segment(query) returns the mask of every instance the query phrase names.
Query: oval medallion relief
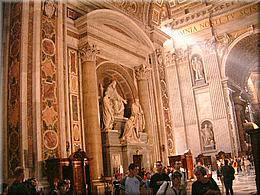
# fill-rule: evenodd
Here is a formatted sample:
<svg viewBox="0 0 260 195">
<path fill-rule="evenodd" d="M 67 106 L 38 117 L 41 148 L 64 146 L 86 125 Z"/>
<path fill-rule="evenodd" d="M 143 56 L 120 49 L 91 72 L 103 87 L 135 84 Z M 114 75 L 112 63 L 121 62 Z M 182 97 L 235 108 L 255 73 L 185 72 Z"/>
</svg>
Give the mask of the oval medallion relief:
<svg viewBox="0 0 260 195">
<path fill-rule="evenodd" d="M 56 148 L 58 144 L 58 136 L 56 132 L 52 130 L 49 130 L 45 131 L 43 136 L 44 138 L 44 146 L 47 148 L 52 150 Z"/>
<path fill-rule="evenodd" d="M 53 56 L 55 53 L 55 46 L 54 42 L 50 39 L 45 38 L 45 39 L 42 40 L 42 51 L 47 55 Z"/>
</svg>

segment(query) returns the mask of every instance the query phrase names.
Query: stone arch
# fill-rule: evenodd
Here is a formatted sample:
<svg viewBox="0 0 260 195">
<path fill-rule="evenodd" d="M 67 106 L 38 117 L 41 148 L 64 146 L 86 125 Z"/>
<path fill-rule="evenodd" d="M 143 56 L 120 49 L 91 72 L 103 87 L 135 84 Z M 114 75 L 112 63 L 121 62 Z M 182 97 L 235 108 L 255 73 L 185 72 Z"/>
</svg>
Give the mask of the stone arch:
<svg viewBox="0 0 260 195">
<path fill-rule="evenodd" d="M 221 74 L 225 79 L 225 77 L 241 88 L 243 88 L 249 76 L 251 71 L 256 68 L 257 68 L 258 64 L 260 44 L 259 43 L 259 38 L 258 38 L 260 30 L 256 30 L 252 33 L 253 32 L 247 32 L 241 35 L 232 42 L 228 48 L 226 54 L 223 58 L 223 60 L 221 66 Z"/>
<path fill-rule="evenodd" d="M 108 25 L 116 30 L 140 43 L 141 43 L 147 47 L 150 48 L 151 52 L 155 50 L 154 46 L 150 39 L 147 35 L 132 19 L 125 15 L 117 11 L 106 9 L 99 9 L 91 12 L 80 18 L 77 22 L 83 22 L 85 19 L 88 23 L 92 23 L 103 24 Z"/>
</svg>

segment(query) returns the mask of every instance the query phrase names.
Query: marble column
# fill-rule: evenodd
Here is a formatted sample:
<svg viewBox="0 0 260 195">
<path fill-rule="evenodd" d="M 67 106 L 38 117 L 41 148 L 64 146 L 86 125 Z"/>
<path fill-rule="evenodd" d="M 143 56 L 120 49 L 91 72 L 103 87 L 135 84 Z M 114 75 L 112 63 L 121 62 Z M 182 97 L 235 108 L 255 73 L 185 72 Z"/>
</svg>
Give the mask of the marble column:
<svg viewBox="0 0 260 195">
<path fill-rule="evenodd" d="M 96 55 L 98 52 L 97 48 L 93 45 L 94 46 L 90 46 L 89 42 L 80 49 L 80 53 L 82 62 L 82 83 L 83 105 L 84 128 L 85 139 L 86 145 L 85 143 L 87 155 L 91 158 L 90 162 L 91 176 L 91 180 L 95 180 L 100 179 L 100 176 L 103 175 L 103 167 L 102 150 L 102 146 L 101 133 L 99 121 L 98 93 L 97 81 L 96 68 Z"/>
<path fill-rule="evenodd" d="M 152 134 L 152 124 L 151 117 L 150 100 L 148 83 L 148 79 L 152 78 L 151 77 L 151 69 L 147 67 L 148 66 L 141 64 L 143 65 L 137 66 L 135 68 L 135 74 L 137 81 L 138 89 L 139 93 L 139 97 L 140 103 L 142 107 L 144 113 L 145 119 L 145 131 L 148 135 L 148 142 L 151 143 L 152 143 L 152 138 L 151 140 Z"/>
</svg>

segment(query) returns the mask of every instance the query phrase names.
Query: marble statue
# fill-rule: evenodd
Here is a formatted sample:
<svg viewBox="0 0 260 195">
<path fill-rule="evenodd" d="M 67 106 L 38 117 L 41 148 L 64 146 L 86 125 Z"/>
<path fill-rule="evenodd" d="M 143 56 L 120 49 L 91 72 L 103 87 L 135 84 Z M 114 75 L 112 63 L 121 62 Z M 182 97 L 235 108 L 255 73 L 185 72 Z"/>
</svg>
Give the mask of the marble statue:
<svg viewBox="0 0 260 195">
<path fill-rule="evenodd" d="M 194 71 L 195 75 L 195 80 L 197 80 L 204 79 L 203 66 L 201 59 L 200 59 L 196 56 L 195 55 L 192 59 L 191 63 L 193 71 Z"/>
<path fill-rule="evenodd" d="M 124 107 L 125 109 L 124 104 L 128 103 L 127 102 L 127 101 L 121 97 L 118 93 L 116 89 L 116 81 L 112 81 L 112 82 L 108 87 L 105 93 L 105 96 L 108 96 L 110 99 L 112 103 L 114 114 L 114 116 L 118 116 L 123 117 L 124 113 Z"/>
<path fill-rule="evenodd" d="M 124 134 L 123 132 L 122 140 L 127 140 L 129 142 L 138 142 L 140 137 L 140 135 L 135 126 L 135 119 L 133 115 L 126 121 L 126 123 L 124 129 Z"/>
<path fill-rule="evenodd" d="M 214 141 L 214 136 L 212 128 L 209 124 L 205 123 L 204 127 L 201 130 L 202 134 L 202 138 L 204 147 L 210 146 L 214 146 L 215 142 Z"/>
<path fill-rule="evenodd" d="M 103 99 L 103 120 L 104 128 L 107 130 L 111 130 L 113 128 L 114 116 L 113 105 L 111 100 L 109 96 L 107 95 L 105 95 Z"/>
<path fill-rule="evenodd" d="M 131 109 L 132 114 L 130 114 L 134 117 L 135 123 L 135 127 L 138 132 L 143 132 L 145 128 L 145 120 L 143 111 L 141 106 L 139 102 L 139 99 L 135 99 L 135 102 L 132 104 Z"/>
</svg>

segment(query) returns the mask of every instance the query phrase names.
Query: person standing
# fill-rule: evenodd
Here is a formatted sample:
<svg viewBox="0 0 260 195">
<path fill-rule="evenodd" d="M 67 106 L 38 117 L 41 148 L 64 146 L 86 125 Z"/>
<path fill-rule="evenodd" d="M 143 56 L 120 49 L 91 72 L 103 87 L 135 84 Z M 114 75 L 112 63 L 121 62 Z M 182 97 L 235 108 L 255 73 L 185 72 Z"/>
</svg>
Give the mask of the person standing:
<svg viewBox="0 0 260 195">
<path fill-rule="evenodd" d="M 221 169 L 221 170 L 223 177 L 225 187 L 226 191 L 226 195 L 230 195 L 229 194 L 233 195 L 233 187 L 232 189 L 234 177 L 235 172 L 234 168 L 230 165 L 228 165 L 228 161 L 226 158 L 224 161 L 224 165 Z"/>
<path fill-rule="evenodd" d="M 156 164 L 157 173 L 156 173 L 151 177 L 150 186 L 152 190 L 152 194 L 154 194 L 155 195 L 164 181 L 170 181 L 170 179 L 168 175 L 164 172 L 163 171 L 163 166 L 161 161 L 157 161 Z"/>
<path fill-rule="evenodd" d="M 160 187 L 157 193 L 157 195 L 185 195 L 187 194 L 186 189 L 182 188 L 181 183 L 182 174 L 178 171 L 175 171 L 172 175 L 172 186 L 170 181 L 164 181 L 162 185 Z"/>
<path fill-rule="evenodd" d="M 187 175 L 186 171 L 182 168 L 182 162 L 180 161 L 176 161 L 175 164 L 174 168 L 175 168 L 174 174 L 176 172 L 178 172 L 182 175 L 181 180 L 181 188 L 185 189 L 186 191 L 187 183 Z"/>
<path fill-rule="evenodd" d="M 220 190 L 218 186 L 212 177 L 211 178 L 205 177 L 207 175 L 207 171 L 205 167 L 199 166 L 197 166 L 194 171 L 194 173 L 197 179 L 192 185 L 192 195 L 205 195 L 210 193 L 208 192 L 221 195 Z"/>
<path fill-rule="evenodd" d="M 11 195 L 28 195 L 30 194 L 29 190 L 24 182 L 24 169 L 21 167 L 16 167 L 14 171 L 15 180 L 14 181 L 10 187 L 9 186 L 8 193 L 6 194 Z"/>
<path fill-rule="evenodd" d="M 133 163 L 131 163 L 128 168 L 129 172 L 128 176 L 126 177 L 124 182 L 125 188 L 125 194 L 128 195 L 139 195 L 140 193 L 140 187 L 141 183 L 137 176 L 138 171 L 137 166 Z"/>
</svg>

